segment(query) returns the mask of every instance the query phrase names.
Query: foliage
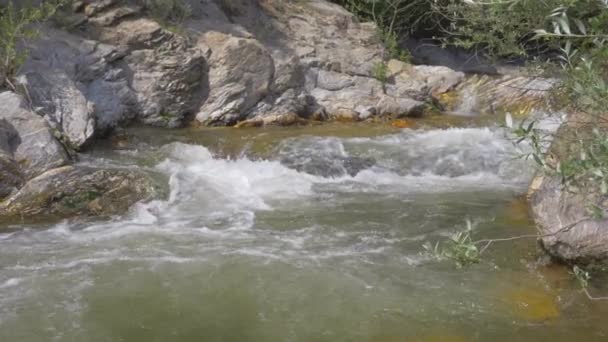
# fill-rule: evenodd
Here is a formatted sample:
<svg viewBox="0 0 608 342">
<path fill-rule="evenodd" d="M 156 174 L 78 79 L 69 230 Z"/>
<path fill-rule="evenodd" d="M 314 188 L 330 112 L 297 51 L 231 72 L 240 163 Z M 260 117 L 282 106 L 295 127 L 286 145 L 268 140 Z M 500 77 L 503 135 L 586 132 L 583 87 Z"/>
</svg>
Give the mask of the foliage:
<svg viewBox="0 0 608 342">
<path fill-rule="evenodd" d="M 372 71 L 372 76 L 382 83 L 385 84 L 388 80 L 388 68 L 386 63 L 382 62 L 377 62 L 379 63 L 374 64 Z"/>
<path fill-rule="evenodd" d="M 429 243 L 424 244 L 423 247 L 427 252 L 439 260 L 446 259 L 454 261 L 459 268 L 462 267 L 478 263 L 480 262 L 481 253 L 475 242 L 472 239 L 472 226 L 470 221 L 467 221 L 467 229 L 456 233 L 449 237 L 443 244 L 437 243 L 434 246 Z"/>
<path fill-rule="evenodd" d="M 35 37 L 38 33 L 33 24 L 42 22 L 50 18 L 63 3 L 63 1 L 48 1 L 37 7 L 27 5 L 17 6 L 10 0 L 7 5 L 0 8 L 0 89 L 7 87 L 14 89 L 13 78 L 18 72 L 27 57 L 27 50 L 19 48 L 19 44 L 27 40 Z"/>
<path fill-rule="evenodd" d="M 599 12 L 578 18 L 572 17 L 570 13 L 581 13 L 566 7 L 559 7 L 552 11 L 548 18 L 552 23 L 553 30 L 537 29 L 536 34 L 539 38 L 548 39 L 561 46 L 559 59 L 564 75 L 564 81 L 554 94 L 563 100 L 560 107 L 567 108 L 569 112 L 574 113 L 570 123 L 562 128 L 555 137 L 544 135 L 542 131 L 534 128 L 534 122 L 529 123 L 527 128 L 520 127 L 515 130 L 519 142 L 526 140 L 532 147 L 531 156 L 546 172 L 558 176 L 568 191 L 581 193 L 587 197 L 589 217 L 596 219 L 603 219 L 605 210 L 602 199 L 608 197 L 608 111 L 608 43 L 608 3 Z M 552 149 L 547 149 L 547 142 L 553 138 L 555 142 Z"/>
<path fill-rule="evenodd" d="M 602 0 L 497 0 L 474 1 L 452 1 L 447 5 L 439 8 L 439 12 L 446 13 L 449 19 L 441 28 L 442 32 L 441 37 L 444 43 L 482 52 L 487 55 L 501 57 L 549 55 L 560 47 L 554 41 L 534 34 L 536 30 L 550 28 L 555 23 L 547 16 L 556 9 L 564 9 L 576 16 L 586 16 L 593 15 L 600 7 Z"/>
<path fill-rule="evenodd" d="M 428 2 L 428 0 L 336 0 L 334 1 L 344 6 L 364 20 L 373 21 L 378 27 L 381 38 L 386 48 L 387 55 L 386 59 L 397 59 L 407 63 L 411 58 L 408 51 L 400 47 L 399 42 L 399 38 L 405 34 L 410 22 L 416 20 L 422 20 L 427 13 L 433 13 L 430 11 L 426 11 L 420 5 Z M 412 11 L 417 10 L 417 12 Z"/>
</svg>

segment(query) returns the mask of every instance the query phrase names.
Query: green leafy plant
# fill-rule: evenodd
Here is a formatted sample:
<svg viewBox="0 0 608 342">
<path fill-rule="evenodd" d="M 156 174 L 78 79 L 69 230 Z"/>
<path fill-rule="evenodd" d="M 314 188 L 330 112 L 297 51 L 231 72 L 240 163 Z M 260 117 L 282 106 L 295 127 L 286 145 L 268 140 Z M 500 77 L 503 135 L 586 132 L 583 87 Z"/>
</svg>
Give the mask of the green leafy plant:
<svg viewBox="0 0 608 342">
<path fill-rule="evenodd" d="M 373 66 L 372 71 L 372 76 L 376 79 L 381 82 L 383 92 L 386 93 L 386 84 L 388 80 L 388 67 L 386 63 L 384 62 L 378 62 Z"/>
<path fill-rule="evenodd" d="M 561 6 L 552 11 L 547 18 L 552 24 L 552 30 L 539 29 L 535 31 L 537 36 L 561 44 L 559 60 L 564 75 L 562 84 L 554 93 L 554 97 L 559 100 L 559 106 L 574 114 L 569 124 L 565 125 L 555 135 L 546 133 L 534 128 L 535 122 L 531 122 L 514 130 L 518 142 L 527 141 L 533 149 L 530 155 L 546 173 L 557 176 L 568 191 L 583 194 L 588 202 L 587 206 L 589 216 L 594 219 L 603 219 L 606 211 L 604 199 L 608 196 L 608 111 L 608 61 L 608 3 L 599 12 L 579 18 L 570 16 L 581 12 L 574 7 Z M 552 148 L 548 149 L 547 145 L 550 140 L 554 141 Z"/>
<path fill-rule="evenodd" d="M 476 243 L 472 239 L 472 225 L 470 221 L 467 221 L 467 226 L 466 230 L 458 232 L 449 237 L 445 242 L 441 243 L 438 242 L 434 245 L 427 243 L 423 245 L 423 248 L 431 255 L 439 260 L 446 259 L 454 261 L 459 268 L 474 264 L 479 263 L 481 259 L 481 252 Z"/>
<path fill-rule="evenodd" d="M 596 301 L 603 301 L 608 300 L 608 297 L 597 297 L 592 295 L 589 290 L 590 280 L 591 282 L 591 276 L 590 272 L 578 266 L 573 266 L 572 271 L 573 276 L 578 282 L 583 292 L 587 297 L 588 299 Z"/>
</svg>

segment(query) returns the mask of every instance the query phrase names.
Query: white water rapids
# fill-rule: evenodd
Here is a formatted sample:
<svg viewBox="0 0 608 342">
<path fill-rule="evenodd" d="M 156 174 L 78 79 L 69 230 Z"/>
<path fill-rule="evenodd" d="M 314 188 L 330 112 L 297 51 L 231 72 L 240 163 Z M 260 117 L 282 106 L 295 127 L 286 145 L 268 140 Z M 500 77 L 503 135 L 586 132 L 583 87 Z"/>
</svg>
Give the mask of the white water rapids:
<svg viewBox="0 0 608 342">
<path fill-rule="evenodd" d="M 521 337 L 548 337 L 500 306 L 495 290 L 512 286 L 514 278 L 540 281 L 515 259 L 507 259 L 499 252 L 491 258 L 493 266 L 483 265 L 464 271 L 455 271 L 452 266 L 434 261 L 420 248 L 425 241 L 437 241 L 460 229 L 469 218 L 478 233 L 493 236 L 512 231 L 529 232 L 529 222 L 515 228 L 504 210 L 514 198 L 524 193 L 534 170 L 500 128 L 460 128 L 442 130 L 410 131 L 370 138 L 296 137 L 278 141 L 269 158 L 261 159 L 252 155 L 231 159 L 220 158 L 203 145 L 172 143 L 135 151 L 124 151 L 100 162 L 126 167 L 138 166 L 163 175 L 169 190 L 168 197 L 135 205 L 128 214 L 105 221 L 67 221 L 40 227 L 18 226 L 0 235 L 0 341 L 324 341 L 381 340 L 384 333 L 407 340 L 416 336 L 433 336 L 433 326 L 442 327 L 439 333 L 483 340 L 490 337 L 507 341 L 515 323 Z M 572 325 L 559 321 L 553 326 L 555 332 L 570 331 Z M 529 251 L 530 243 L 515 249 Z M 506 270 L 498 274 L 493 267 Z"/>
</svg>

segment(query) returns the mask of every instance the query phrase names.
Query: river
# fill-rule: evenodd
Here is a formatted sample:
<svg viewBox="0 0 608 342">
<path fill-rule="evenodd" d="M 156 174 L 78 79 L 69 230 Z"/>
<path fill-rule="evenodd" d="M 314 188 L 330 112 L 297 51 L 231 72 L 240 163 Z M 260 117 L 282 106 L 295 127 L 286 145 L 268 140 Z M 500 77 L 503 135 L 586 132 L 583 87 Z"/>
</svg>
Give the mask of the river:
<svg viewBox="0 0 608 342">
<path fill-rule="evenodd" d="M 81 156 L 81 163 L 143 168 L 164 185 L 167 197 L 137 205 L 126 215 L 105 220 L 73 220 L 56 223 L 11 225 L 0 231 L 0 341 L 371 341 L 608 341 L 607 305 L 586 300 L 567 268 L 538 262 L 541 255 L 533 238 L 493 244 L 484 254 L 481 263 L 459 269 L 452 261 L 440 261 L 425 253 L 422 244 L 442 241 L 471 222 L 475 239 L 505 237 L 535 233 L 523 198 L 534 170 L 499 125 L 470 125 L 458 128 L 428 127 L 398 130 L 386 124 L 355 125 L 343 124 L 297 128 L 239 129 L 192 128 L 171 131 L 142 128 L 129 128 L 121 150 L 102 144 Z M 607 282 L 595 281 L 592 290 L 608 292 Z"/>
</svg>

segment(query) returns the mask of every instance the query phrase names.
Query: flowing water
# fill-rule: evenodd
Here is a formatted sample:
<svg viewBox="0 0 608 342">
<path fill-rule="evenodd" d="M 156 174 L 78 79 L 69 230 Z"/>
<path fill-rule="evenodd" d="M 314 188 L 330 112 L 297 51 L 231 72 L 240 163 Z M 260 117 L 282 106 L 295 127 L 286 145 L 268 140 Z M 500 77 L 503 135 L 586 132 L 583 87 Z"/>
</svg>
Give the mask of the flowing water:
<svg viewBox="0 0 608 342">
<path fill-rule="evenodd" d="M 166 185 L 167 197 L 135 206 L 128 214 L 108 220 L 68 221 L 45 225 L 15 225 L 0 231 L 0 341 L 498 341 L 608 341 L 607 304 L 586 300 L 565 268 L 538 264 L 539 253 L 532 238 L 494 244 L 487 249 L 481 263 L 460 269 L 449 261 L 439 261 L 424 253 L 423 243 L 441 241 L 472 223 L 474 239 L 505 237 L 534 233 L 523 196 L 533 171 L 532 165 L 521 159 L 503 130 L 496 127 L 394 129 L 386 125 L 329 126 L 252 130 L 208 129 L 172 131 L 132 129 L 128 140 L 119 151 L 101 147 L 82 156 L 82 163 L 145 169 Z M 608 291 L 607 286 L 594 282 L 592 291 Z"/>
</svg>

